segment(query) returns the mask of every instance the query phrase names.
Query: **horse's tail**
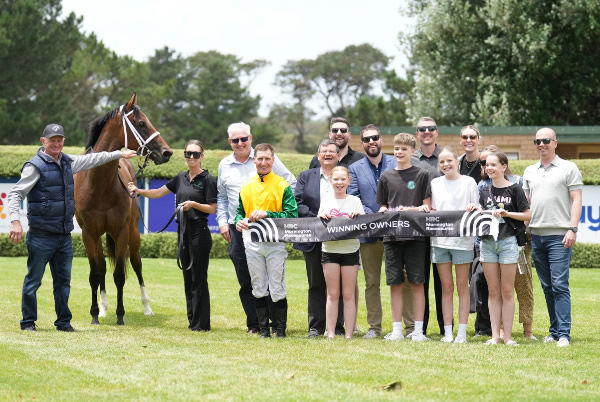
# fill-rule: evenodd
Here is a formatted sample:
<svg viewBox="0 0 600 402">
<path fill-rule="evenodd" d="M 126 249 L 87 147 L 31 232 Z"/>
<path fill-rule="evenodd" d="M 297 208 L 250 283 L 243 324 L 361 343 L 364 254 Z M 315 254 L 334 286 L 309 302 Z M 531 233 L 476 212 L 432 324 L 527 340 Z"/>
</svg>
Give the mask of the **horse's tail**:
<svg viewBox="0 0 600 402">
<path fill-rule="evenodd" d="M 107 252 L 111 267 L 114 270 L 116 266 L 116 248 L 114 239 L 109 235 L 111 234 L 106 233 L 106 246 Z M 127 270 L 127 259 L 126 257 L 123 266 L 124 273 L 126 276 Z"/>
</svg>

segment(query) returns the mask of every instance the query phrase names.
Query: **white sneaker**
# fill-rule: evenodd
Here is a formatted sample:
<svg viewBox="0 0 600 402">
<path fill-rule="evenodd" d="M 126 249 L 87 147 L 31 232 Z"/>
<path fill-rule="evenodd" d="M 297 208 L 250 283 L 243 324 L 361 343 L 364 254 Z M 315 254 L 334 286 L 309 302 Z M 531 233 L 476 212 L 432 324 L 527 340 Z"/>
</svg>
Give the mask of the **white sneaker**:
<svg viewBox="0 0 600 402">
<path fill-rule="evenodd" d="M 406 336 L 407 339 L 411 339 L 415 334 L 415 332 L 413 331 L 408 334 Z"/>
<path fill-rule="evenodd" d="M 561 337 L 557 342 L 557 347 L 567 347 L 571 344 L 570 343 L 569 339 L 565 337 Z"/>
<path fill-rule="evenodd" d="M 539 339 L 536 337 L 532 334 L 533 335 L 527 336 L 524 335 L 524 338 L 528 340 L 535 341 L 536 341 Z"/>
<path fill-rule="evenodd" d="M 496 345 L 498 344 L 496 340 L 493 338 L 489 339 L 489 340 L 485 342 L 485 345 Z"/>
<path fill-rule="evenodd" d="M 451 343 L 453 342 L 453 338 L 451 334 L 450 336 L 445 336 L 440 339 L 441 342 L 446 343 Z"/>
<path fill-rule="evenodd" d="M 454 343 L 460 344 L 465 343 L 467 342 L 466 337 L 460 336 L 460 335 L 455 338 Z"/>
<path fill-rule="evenodd" d="M 384 336 L 384 340 L 391 341 L 395 341 L 404 339 L 404 336 L 400 333 L 391 332 Z"/>
<path fill-rule="evenodd" d="M 369 329 L 367 333 L 362 337 L 365 339 L 369 339 L 378 338 L 379 336 L 374 329 Z"/>
<path fill-rule="evenodd" d="M 414 342 L 421 342 L 429 340 L 423 333 L 419 333 L 421 334 L 413 334 L 411 338 L 410 339 Z"/>
<path fill-rule="evenodd" d="M 510 346 L 519 346 L 519 344 L 515 341 L 511 339 L 507 341 L 506 340 L 505 345 Z"/>
<path fill-rule="evenodd" d="M 552 335 L 548 335 L 543 338 L 543 343 L 552 343 L 556 342 L 556 340 Z"/>
</svg>

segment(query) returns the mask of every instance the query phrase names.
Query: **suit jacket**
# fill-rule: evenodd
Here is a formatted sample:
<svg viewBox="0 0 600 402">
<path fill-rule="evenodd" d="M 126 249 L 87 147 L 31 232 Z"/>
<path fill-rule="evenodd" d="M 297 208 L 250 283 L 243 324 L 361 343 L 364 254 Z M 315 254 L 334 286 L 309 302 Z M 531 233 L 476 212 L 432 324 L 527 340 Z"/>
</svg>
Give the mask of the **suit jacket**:
<svg viewBox="0 0 600 402">
<path fill-rule="evenodd" d="M 316 217 L 318 213 L 320 205 L 320 173 L 321 169 L 318 167 L 302 171 L 299 176 L 296 183 L 296 187 L 294 191 L 295 196 L 298 207 L 298 217 Z M 313 250 L 316 243 L 294 243 L 292 248 L 305 252 L 309 252 Z"/>
<path fill-rule="evenodd" d="M 370 166 L 371 163 L 367 157 L 355 162 L 349 166 L 351 181 L 348 187 L 347 193 L 359 197 L 363 205 L 364 210 L 366 214 L 378 212 L 380 206 L 376 201 L 376 195 L 378 184 L 376 181 Z M 384 154 L 382 156 L 382 163 L 381 174 L 387 170 L 394 169 L 397 165 L 396 159 L 392 156 Z M 359 238 L 361 243 L 374 242 L 377 238 Z"/>
</svg>

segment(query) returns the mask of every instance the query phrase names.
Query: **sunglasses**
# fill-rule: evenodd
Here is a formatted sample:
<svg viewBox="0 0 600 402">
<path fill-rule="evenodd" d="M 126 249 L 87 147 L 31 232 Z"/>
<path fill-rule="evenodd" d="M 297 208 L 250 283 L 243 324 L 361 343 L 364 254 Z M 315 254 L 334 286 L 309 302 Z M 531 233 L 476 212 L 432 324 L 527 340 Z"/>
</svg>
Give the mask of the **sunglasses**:
<svg viewBox="0 0 600 402">
<path fill-rule="evenodd" d="M 184 157 L 186 158 L 190 158 L 199 159 L 203 153 L 204 152 L 190 151 L 184 151 Z"/>
<path fill-rule="evenodd" d="M 480 160 L 480 162 L 481 166 L 485 167 L 486 165 L 486 160 Z"/>
<path fill-rule="evenodd" d="M 344 134 L 348 132 L 348 129 L 346 128 L 332 128 L 330 133 L 337 134 L 338 132 Z"/>
<path fill-rule="evenodd" d="M 363 143 L 368 143 L 372 141 L 375 142 L 379 141 L 380 137 L 380 135 L 373 135 L 371 136 L 363 137 L 362 140 Z"/>
<path fill-rule="evenodd" d="M 463 140 L 469 140 L 467 139 L 473 140 L 477 139 L 477 135 L 473 134 L 475 135 L 463 135 L 461 136 Z"/>
<path fill-rule="evenodd" d="M 235 144 L 238 144 L 240 141 L 245 143 L 246 142 L 249 140 L 249 136 L 245 136 L 247 137 L 235 138 L 237 139 L 231 139 L 231 142 Z"/>
<path fill-rule="evenodd" d="M 438 130 L 436 126 L 426 126 L 424 127 L 418 127 L 417 130 L 421 132 L 426 132 L 428 129 L 431 132 Z"/>
<path fill-rule="evenodd" d="M 533 142 L 535 145 L 539 145 L 543 143 L 544 144 L 548 145 L 553 140 L 549 138 L 544 138 L 542 139 L 534 139 Z"/>
</svg>

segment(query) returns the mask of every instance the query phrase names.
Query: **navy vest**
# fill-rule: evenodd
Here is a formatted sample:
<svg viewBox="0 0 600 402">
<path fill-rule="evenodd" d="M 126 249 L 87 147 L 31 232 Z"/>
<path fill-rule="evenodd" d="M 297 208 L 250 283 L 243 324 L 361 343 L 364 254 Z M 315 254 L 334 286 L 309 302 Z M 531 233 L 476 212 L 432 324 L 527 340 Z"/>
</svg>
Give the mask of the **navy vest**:
<svg viewBox="0 0 600 402">
<path fill-rule="evenodd" d="M 74 185 L 73 175 L 71 166 L 72 158 L 61 153 L 60 167 L 55 161 L 49 161 L 40 155 L 41 149 L 37 155 L 27 162 L 36 167 L 40 174 L 40 179 L 29 193 L 27 197 L 28 203 L 28 209 L 27 214 L 30 230 L 62 234 L 70 233 L 74 229 L 73 218 L 75 212 Z"/>
</svg>

